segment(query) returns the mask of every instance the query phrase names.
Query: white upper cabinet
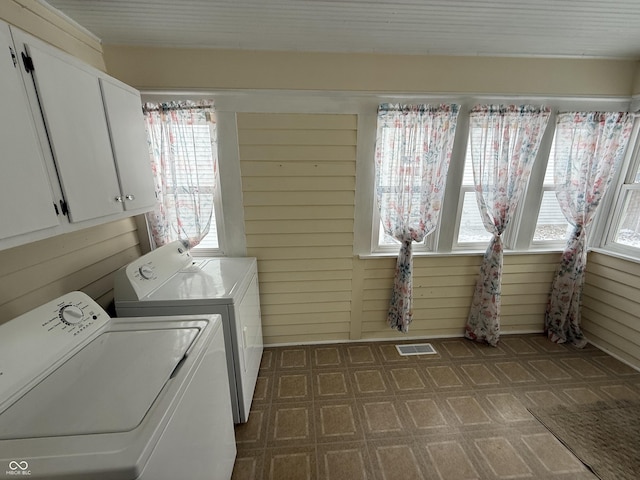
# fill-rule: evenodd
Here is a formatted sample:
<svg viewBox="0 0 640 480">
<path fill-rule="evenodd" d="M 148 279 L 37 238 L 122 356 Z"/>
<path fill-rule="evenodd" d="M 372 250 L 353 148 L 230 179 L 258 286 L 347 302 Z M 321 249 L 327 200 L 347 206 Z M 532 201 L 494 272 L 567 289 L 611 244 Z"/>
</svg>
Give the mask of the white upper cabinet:
<svg viewBox="0 0 640 480">
<path fill-rule="evenodd" d="M 0 21 L 0 82 L 3 110 L 0 132 L 2 172 L 0 176 L 0 250 L 55 235 L 146 212 L 152 209 L 156 199 L 139 92 L 96 69 L 36 38 Z"/>
<path fill-rule="evenodd" d="M 27 62 L 23 67 L 32 75 L 63 192 L 67 204 L 69 217 L 72 223 L 123 212 L 123 208 L 98 77 L 92 69 L 71 57 L 43 43 L 21 35 L 14 35 L 15 46 L 30 57 L 33 68 Z"/>
<path fill-rule="evenodd" d="M 58 226 L 60 222 L 55 211 L 55 203 L 45 164 L 43 153 L 36 132 L 36 128 L 30 110 L 18 63 L 18 54 L 14 51 L 8 26 L 0 21 L 0 90 L 2 97 L 2 114 L 0 118 L 1 171 L 0 176 L 0 239 L 12 237 L 26 233 Z"/>
<path fill-rule="evenodd" d="M 156 201 L 153 178 L 150 173 L 150 167 L 148 146 L 143 126 L 144 120 L 141 105 L 141 99 L 138 91 L 114 79 L 102 77 L 100 81 L 107 118 L 111 136 L 113 152 L 117 169 L 124 206 L 127 211 L 134 209 L 154 206 Z"/>
</svg>

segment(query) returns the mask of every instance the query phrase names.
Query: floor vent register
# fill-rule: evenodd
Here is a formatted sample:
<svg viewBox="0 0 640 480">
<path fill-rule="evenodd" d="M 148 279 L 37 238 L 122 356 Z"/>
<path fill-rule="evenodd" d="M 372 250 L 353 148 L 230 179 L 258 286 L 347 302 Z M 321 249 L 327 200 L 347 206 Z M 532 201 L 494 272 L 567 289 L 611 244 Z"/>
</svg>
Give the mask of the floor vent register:
<svg viewBox="0 0 640 480">
<path fill-rule="evenodd" d="M 422 355 L 437 354 L 435 348 L 429 343 L 422 343 L 420 344 L 410 344 L 396 345 L 396 348 L 401 356 Z"/>
</svg>

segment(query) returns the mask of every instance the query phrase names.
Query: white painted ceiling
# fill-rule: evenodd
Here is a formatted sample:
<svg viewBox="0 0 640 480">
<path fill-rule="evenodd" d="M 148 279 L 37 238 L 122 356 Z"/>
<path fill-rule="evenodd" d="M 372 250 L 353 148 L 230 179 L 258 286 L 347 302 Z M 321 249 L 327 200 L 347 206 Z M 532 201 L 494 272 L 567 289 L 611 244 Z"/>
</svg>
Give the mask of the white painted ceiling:
<svg viewBox="0 0 640 480">
<path fill-rule="evenodd" d="M 640 59 L 640 0 L 46 0 L 49 4 L 97 36 L 105 44 L 300 51 L 397 53 L 412 54 L 602 57 Z"/>
</svg>

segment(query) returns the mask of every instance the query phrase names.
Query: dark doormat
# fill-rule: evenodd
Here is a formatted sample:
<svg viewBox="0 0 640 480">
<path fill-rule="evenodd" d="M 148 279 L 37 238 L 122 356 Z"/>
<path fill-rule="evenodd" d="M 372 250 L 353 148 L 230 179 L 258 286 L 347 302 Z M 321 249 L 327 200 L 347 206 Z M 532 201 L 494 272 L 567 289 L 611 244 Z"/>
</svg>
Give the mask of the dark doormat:
<svg viewBox="0 0 640 480">
<path fill-rule="evenodd" d="M 629 401 L 609 401 L 583 405 L 528 409 L 540 422 L 602 480 L 637 480 L 640 476 L 640 403 Z"/>
</svg>

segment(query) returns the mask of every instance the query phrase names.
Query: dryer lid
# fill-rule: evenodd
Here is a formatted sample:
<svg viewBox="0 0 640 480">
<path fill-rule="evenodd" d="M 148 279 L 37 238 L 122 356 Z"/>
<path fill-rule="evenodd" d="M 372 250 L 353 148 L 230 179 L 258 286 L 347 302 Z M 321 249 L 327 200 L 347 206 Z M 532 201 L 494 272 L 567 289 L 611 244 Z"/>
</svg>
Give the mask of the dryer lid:
<svg viewBox="0 0 640 480">
<path fill-rule="evenodd" d="M 242 258 L 212 257 L 198 264 L 187 266 L 173 276 L 156 290 L 150 293 L 144 300 L 149 301 L 184 301 L 191 302 L 195 300 L 205 300 L 210 304 L 226 304 L 238 302 L 243 294 L 250 280 L 250 274 L 256 260 L 251 257 Z"/>
<path fill-rule="evenodd" d="M 0 439 L 48 437 L 120 432 L 133 430 L 141 423 L 179 363 L 185 356 L 198 334 L 198 328 L 178 328 L 170 329 L 104 332 L 32 389 L 0 415 Z"/>
</svg>

